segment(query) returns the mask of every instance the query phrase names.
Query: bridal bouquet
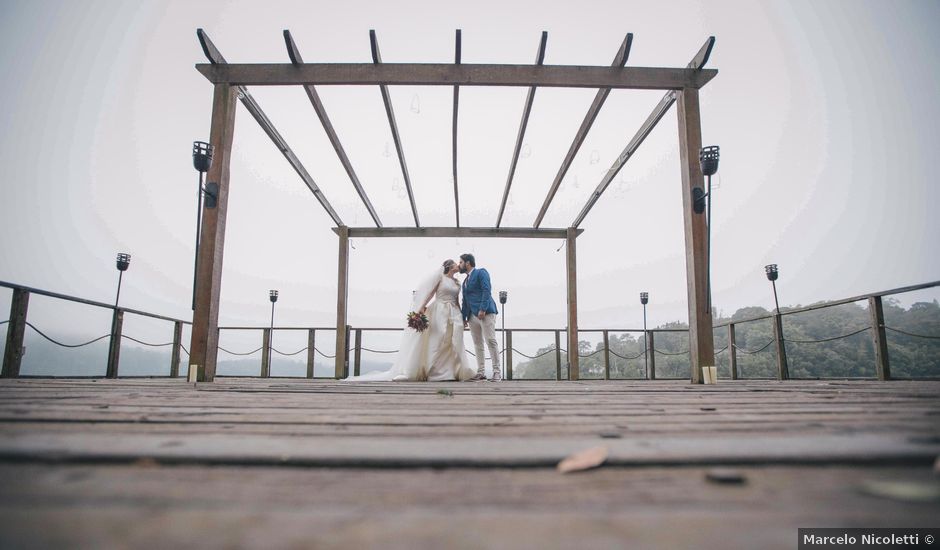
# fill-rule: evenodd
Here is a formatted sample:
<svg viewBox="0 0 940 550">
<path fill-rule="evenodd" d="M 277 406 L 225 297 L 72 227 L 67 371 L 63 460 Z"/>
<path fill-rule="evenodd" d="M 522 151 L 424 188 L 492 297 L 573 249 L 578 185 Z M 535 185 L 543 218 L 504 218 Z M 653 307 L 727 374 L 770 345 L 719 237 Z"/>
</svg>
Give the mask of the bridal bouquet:
<svg viewBox="0 0 940 550">
<path fill-rule="evenodd" d="M 415 312 L 411 312 L 407 314 L 407 322 L 408 326 L 418 332 L 422 332 L 428 328 L 429 324 L 429 320 L 426 314 Z"/>
</svg>

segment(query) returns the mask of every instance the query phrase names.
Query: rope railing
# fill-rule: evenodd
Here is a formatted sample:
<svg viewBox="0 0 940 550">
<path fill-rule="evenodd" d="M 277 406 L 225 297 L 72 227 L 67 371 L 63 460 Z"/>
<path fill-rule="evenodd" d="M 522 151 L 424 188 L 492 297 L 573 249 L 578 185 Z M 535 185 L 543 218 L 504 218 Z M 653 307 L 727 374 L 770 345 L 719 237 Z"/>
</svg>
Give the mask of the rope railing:
<svg viewBox="0 0 940 550">
<path fill-rule="evenodd" d="M 319 350 L 318 348 L 314 347 L 314 351 L 319 354 L 323 357 L 329 359 L 335 359 L 335 354 L 333 355 L 328 355 Z"/>
<path fill-rule="evenodd" d="M 282 352 L 272 346 L 271 348 L 274 352 L 279 354 L 283 356 L 294 356 L 302 352 L 307 350 L 310 346 L 305 346 L 305 347 L 295 352 L 289 353 Z"/>
<path fill-rule="evenodd" d="M 111 337 L 109 333 L 104 335 L 84 343 L 72 345 L 70 344 L 65 344 L 57 341 L 48 336 L 28 321 L 25 324 L 31 328 L 41 336 L 54 344 L 58 345 L 62 347 L 71 348 L 77 348 L 89 345 L 105 338 Z"/>
<path fill-rule="evenodd" d="M 924 335 L 912 333 L 895 328 L 887 326 L 888 325 L 883 325 L 885 329 L 902 334 L 909 336 L 920 338 L 929 339 L 940 339 L 940 336 Z"/>
<path fill-rule="evenodd" d="M 589 354 L 585 355 L 583 355 L 579 353 L 578 356 L 580 358 L 585 358 L 590 357 L 599 353 L 606 350 L 603 349 L 605 348 L 601 348 Z"/>
<path fill-rule="evenodd" d="M 548 350 L 542 353 L 532 356 L 526 354 L 522 352 L 515 348 L 512 348 L 512 351 L 529 359 L 536 359 L 556 351 L 554 348 Z"/>
<path fill-rule="evenodd" d="M 680 352 L 668 352 L 659 350 L 654 348 L 653 351 L 662 355 L 668 356 L 672 356 L 687 355 L 689 352 L 689 350 L 684 351 Z"/>
<path fill-rule="evenodd" d="M 865 331 L 870 330 L 871 327 L 864 327 L 860 329 L 845 335 L 814 340 L 801 340 L 789 338 L 784 338 L 784 342 L 801 343 L 820 343 L 832 341 L 853 336 L 860 333 Z"/>
<path fill-rule="evenodd" d="M 143 345 L 151 347 L 158 347 L 169 346 L 173 345 L 173 342 L 169 342 L 160 344 L 156 344 L 145 342 L 127 335 L 121 334 L 122 338 L 125 338 Z"/>
<path fill-rule="evenodd" d="M 766 344 L 760 348 L 755 350 L 748 350 L 736 344 L 734 345 L 734 349 L 739 352 L 746 354 L 755 354 L 764 351 L 768 347 L 776 341 L 772 339 Z"/>
<path fill-rule="evenodd" d="M 612 350 L 608 351 L 611 352 L 609 353 L 619 358 L 626 360 L 633 360 L 638 358 L 642 356 L 646 353 L 646 349 L 644 347 L 644 349 L 637 354 L 638 355 L 627 357 L 628 356 L 623 356 L 619 354 Z"/>
<path fill-rule="evenodd" d="M 241 356 L 246 356 L 254 354 L 263 349 L 263 346 L 256 349 L 250 352 L 243 353 L 235 352 L 230 351 L 218 345 L 218 349 L 224 352 L 232 355 Z"/>
<path fill-rule="evenodd" d="M 727 344 L 726 346 L 714 352 L 714 355 L 717 355 L 727 350 L 729 346 Z"/>
</svg>

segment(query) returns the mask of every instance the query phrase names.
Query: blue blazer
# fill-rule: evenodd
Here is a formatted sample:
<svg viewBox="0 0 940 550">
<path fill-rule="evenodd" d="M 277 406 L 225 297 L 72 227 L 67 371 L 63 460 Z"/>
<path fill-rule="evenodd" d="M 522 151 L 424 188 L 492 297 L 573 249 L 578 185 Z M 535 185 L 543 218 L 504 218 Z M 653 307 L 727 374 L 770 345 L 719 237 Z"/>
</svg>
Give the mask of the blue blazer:
<svg viewBox="0 0 940 550">
<path fill-rule="evenodd" d="M 479 311 L 483 311 L 494 314 L 498 313 L 495 302 L 492 297 L 491 283 L 489 274 L 485 269 L 479 268 L 475 268 L 467 278 L 462 286 L 463 294 L 463 300 L 461 310 L 464 320 L 467 321 L 471 316 L 475 316 Z"/>
</svg>

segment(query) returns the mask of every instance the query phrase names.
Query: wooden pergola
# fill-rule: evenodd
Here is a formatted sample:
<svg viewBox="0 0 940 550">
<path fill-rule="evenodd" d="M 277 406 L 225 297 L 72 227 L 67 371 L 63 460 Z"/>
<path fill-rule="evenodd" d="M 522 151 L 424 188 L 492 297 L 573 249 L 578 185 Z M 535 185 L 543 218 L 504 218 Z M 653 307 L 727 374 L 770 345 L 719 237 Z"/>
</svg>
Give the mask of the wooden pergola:
<svg viewBox="0 0 940 550">
<path fill-rule="evenodd" d="M 269 64 L 229 64 L 201 28 L 196 32 L 209 63 L 195 66 L 214 86 L 210 141 L 215 155 L 206 181 L 218 185 L 217 206 L 203 210 L 190 355 L 190 365 L 196 365 L 199 381 L 214 380 L 218 350 L 218 315 L 236 101 L 240 100 L 301 178 L 336 225 L 333 231 L 339 236 L 335 372 L 339 379 L 348 369 L 347 314 L 349 239 L 386 237 L 529 238 L 565 239 L 567 246 L 567 300 L 570 379 L 579 379 L 576 246 L 581 224 L 612 181 L 673 104 L 677 102 L 687 276 L 690 337 L 691 383 L 702 383 L 702 366 L 714 365 L 712 323 L 706 279 L 707 259 L 705 215 L 693 211 L 693 189 L 704 187 L 698 156 L 701 145 L 701 126 L 698 90 L 716 76 L 717 70 L 704 68 L 716 40 L 710 36 L 685 68 L 626 67 L 633 39 L 632 33 L 626 35 L 610 67 L 544 65 L 547 34 L 543 31 L 534 65 L 461 64 L 461 32 L 456 30 L 455 61 L 451 64 L 382 63 L 375 31 L 369 31 L 373 63 L 306 64 L 289 31 L 283 31 L 289 63 Z M 499 211 L 493 227 L 461 227 L 457 162 L 458 109 L 460 86 L 512 86 L 529 87 Z M 318 95 L 316 85 L 356 85 L 379 86 L 414 220 L 414 227 L 385 227 L 363 188 Z M 421 225 L 388 85 L 453 86 L 453 167 L 455 222 L 453 227 L 428 227 Z M 536 90 L 541 87 L 596 88 L 597 92 L 550 187 L 532 227 L 502 227 L 502 221 Z M 353 186 L 373 220 L 375 227 L 348 227 L 250 93 L 247 86 L 303 86 Z M 592 192 L 578 216 L 565 228 L 542 228 L 542 222 L 563 180 L 609 94 L 613 88 L 666 90 L 665 94 Z"/>
</svg>

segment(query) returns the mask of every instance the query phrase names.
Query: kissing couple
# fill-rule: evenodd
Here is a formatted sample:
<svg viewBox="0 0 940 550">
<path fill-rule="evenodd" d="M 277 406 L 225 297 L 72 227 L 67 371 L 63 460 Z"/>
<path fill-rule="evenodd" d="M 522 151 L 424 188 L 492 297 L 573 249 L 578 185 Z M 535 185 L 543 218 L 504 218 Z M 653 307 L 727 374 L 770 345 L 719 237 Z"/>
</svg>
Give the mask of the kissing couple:
<svg viewBox="0 0 940 550">
<path fill-rule="evenodd" d="M 427 328 L 419 331 L 409 327 L 403 330 L 399 351 L 393 367 L 389 370 L 346 378 L 347 381 L 450 381 L 487 380 L 484 371 L 484 340 L 487 345 L 493 366 L 492 381 L 501 381 L 500 356 L 495 332 L 497 309 L 493 299 L 490 276 L 486 269 L 477 267 L 474 254 L 461 254 L 459 263 L 449 258 L 414 291 L 411 311 L 428 316 Z M 464 332 L 470 330 L 475 349 L 476 369 L 472 366 L 464 348 Z M 458 272 L 464 275 L 462 282 L 457 277 Z"/>
</svg>

